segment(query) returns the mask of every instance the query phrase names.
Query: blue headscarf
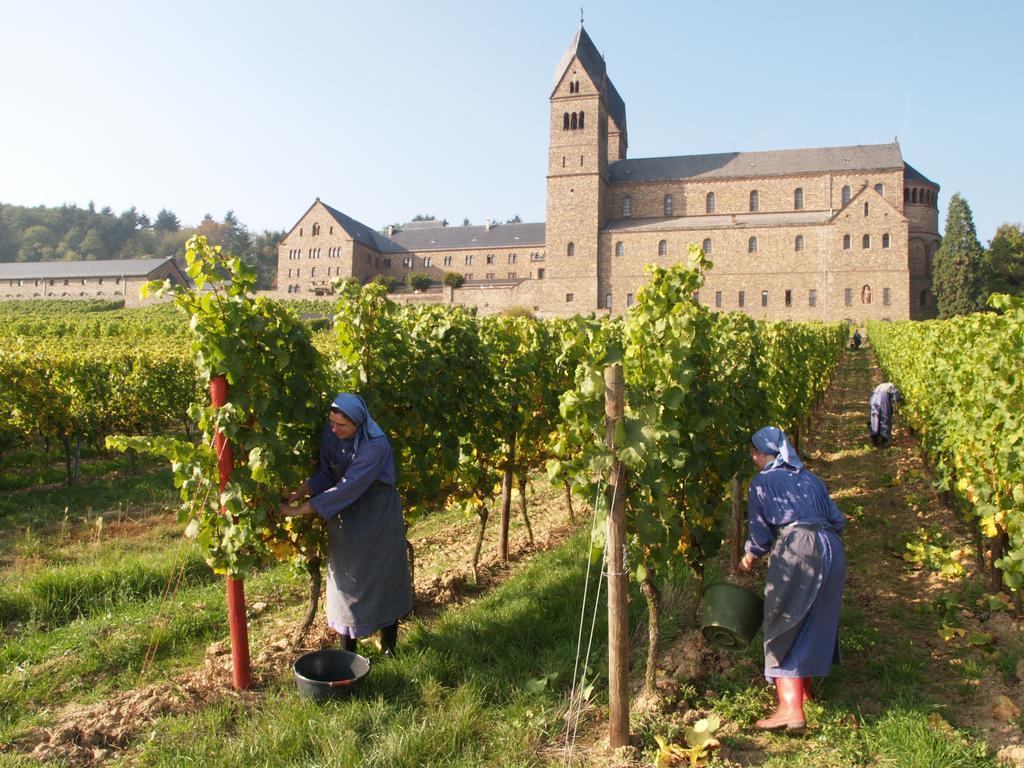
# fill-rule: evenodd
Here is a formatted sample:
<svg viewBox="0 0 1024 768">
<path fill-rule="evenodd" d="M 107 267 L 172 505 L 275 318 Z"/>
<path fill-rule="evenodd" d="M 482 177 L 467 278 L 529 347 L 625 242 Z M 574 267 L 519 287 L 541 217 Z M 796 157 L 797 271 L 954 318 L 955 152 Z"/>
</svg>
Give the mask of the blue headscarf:
<svg viewBox="0 0 1024 768">
<path fill-rule="evenodd" d="M 340 393 L 332 403 L 332 407 L 342 412 L 351 422 L 357 426 L 357 431 L 353 439 L 353 453 L 358 453 L 360 444 L 363 440 L 382 436 L 385 434 L 370 415 L 365 402 L 361 396 L 349 393 Z"/>
<path fill-rule="evenodd" d="M 759 430 L 752 436 L 751 441 L 754 447 L 762 453 L 775 456 L 774 461 L 764 469 L 771 469 L 783 466 L 787 466 L 795 470 L 801 469 L 804 465 L 782 430 L 777 427 L 769 426 Z"/>
</svg>

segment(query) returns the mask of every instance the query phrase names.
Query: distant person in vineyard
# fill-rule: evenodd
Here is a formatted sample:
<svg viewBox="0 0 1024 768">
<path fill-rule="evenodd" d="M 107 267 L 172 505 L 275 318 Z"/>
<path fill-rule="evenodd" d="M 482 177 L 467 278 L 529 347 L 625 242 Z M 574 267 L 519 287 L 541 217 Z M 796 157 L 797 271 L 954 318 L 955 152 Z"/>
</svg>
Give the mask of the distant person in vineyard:
<svg viewBox="0 0 1024 768">
<path fill-rule="evenodd" d="M 318 470 L 287 498 L 288 503 L 281 506 L 283 516 L 318 514 L 324 519 L 329 541 L 326 607 L 329 626 L 342 635 L 345 650 L 355 651 L 357 639 L 380 631 L 383 649 L 394 656 L 399 619 L 412 609 L 412 589 L 406 551 L 405 524 L 395 483 L 396 473 L 390 440 L 371 417 L 361 396 L 342 392 L 332 402 L 321 438 Z M 295 508 L 289 504 L 311 497 Z"/>
<path fill-rule="evenodd" d="M 770 553 L 767 568 L 764 613 L 765 678 L 775 683 L 778 704 L 774 714 L 755 723 L 760 730 L 798 730 L 805 727 L 804 701 L 810 699 L 810 677 L 828 675 L 833 663 L 839 663 L 838 627 L 846 567 L 844 549 L 840 536 L 845 526 L 845 518 L 830 497 L 824 483 L 805 467 L 781 429 L 768 426 L 753 434 L 750 454 L 759 472 L 751 482 L 748 497 L 749 536 L 739 568 L 748 573 L 757 559 Z"/>
<path fill-rule="evenodd" d="M 891 442 L 893 417 L 895 406 L 901 401 L 901 394 L 895 385 L 887 381 L 875 387 L 871 396 L 869 406 L 869 433 L 874 447 L 887 448 Z"/>
<path fill-rule="evenodd" d="M 862 337 L 859 331 L 859 329 L 855 329 L 853 335 L 851 339 L 851 349 L 859 349 L 862 343 Z"/>
</svg>

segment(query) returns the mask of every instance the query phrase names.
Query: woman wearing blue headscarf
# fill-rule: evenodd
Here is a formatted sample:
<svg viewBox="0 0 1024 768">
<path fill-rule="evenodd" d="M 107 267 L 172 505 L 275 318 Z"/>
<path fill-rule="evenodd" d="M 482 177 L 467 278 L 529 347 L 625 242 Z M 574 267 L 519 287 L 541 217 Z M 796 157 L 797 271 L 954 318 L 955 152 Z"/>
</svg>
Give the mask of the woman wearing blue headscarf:
<svg viewBox="0 0 1024 768">
<path fill-rule="evenodd" d="M 884 448 L 890 444 L 892 436 L 892 428 L 894 408 L 901 400 L 901 393 L 895 385 L 889 382 L 885 382 L 875 387 L 872 393 L 869 404 L 869 433 L 874 446 Z"/>
<path fill-rule="evenodd" d="M 390 441 L 370 415 L 363 399 L 355 394 L 342 393 L 332 402 L 321 438 L 318 470 L 287 498 L 289 503 L 280 507 L 283 515 L 319 514 L 325 522 L 329 541 L 326 605 L 328 625 L 341 634 L 345 650 L 355 651 L 357 639 L 380 631 L 384 652 L 394 655 L 399 619 L 412 609 L 412 593 L 401 504 L 395 485 L 395 467 Z M 296 508 L 289 504 L 310 497 Z"/>
<path fill-rule="evenodd" d="M 771 716 L 755 723 L 761 730 L 801 730 L 805 725 L 803 701 L 810 698 L 810 677 L 828 675 L 833 663 L 839 663 L 838 628 L 845 575 L 845 554 L 840 536 L 845 526 L 845 518 L 830 497 L 823 482 L 805 467 L 782 430 L 776 427 L 766 427 L 753 434 L 750 456 L 759 471 L 750 484 L 748 498 L 749 536 L 739 568 L 749 572 L 757 559 L 770 553 L 767 569 L 764 612 L 765 677 L 775 684 L 779 704 Z"/>
</svg>

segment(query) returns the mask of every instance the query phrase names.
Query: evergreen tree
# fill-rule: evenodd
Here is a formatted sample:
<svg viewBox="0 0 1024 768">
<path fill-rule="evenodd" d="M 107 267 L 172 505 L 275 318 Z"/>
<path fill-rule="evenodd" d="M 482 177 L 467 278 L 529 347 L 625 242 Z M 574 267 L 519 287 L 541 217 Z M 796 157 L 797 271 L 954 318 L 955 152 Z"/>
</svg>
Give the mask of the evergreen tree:
<svg viewBox="0 0 1024 768">
<path fill-rule="evenodd" d="M 967 202 L 957 192 L 950 200 L 942 243 L 936 254 L 933 278 L 933 289 L 938 307 L 938 317 L 945 318 L 977 311 L 985 308 L 986 292 L 985 265 L 981 246 L 978 240 L 971 210 Z"/>
<path fill-rule="evenodd" d="M 158 231 L 165 232 L 177 232 L 181 227 L 179 219 L 174 213 L 167 209 L 162 209 L 157 215 L 153 228 Z"/>
<path fill-rule="evenodd" d="M 985 255 L 990 278 L 989 289 L 994 293 L 1008 293 L 1024 297 L 1024 230 L 1020 224 L 1003 223 L 997 230 Z"/>
</svg>

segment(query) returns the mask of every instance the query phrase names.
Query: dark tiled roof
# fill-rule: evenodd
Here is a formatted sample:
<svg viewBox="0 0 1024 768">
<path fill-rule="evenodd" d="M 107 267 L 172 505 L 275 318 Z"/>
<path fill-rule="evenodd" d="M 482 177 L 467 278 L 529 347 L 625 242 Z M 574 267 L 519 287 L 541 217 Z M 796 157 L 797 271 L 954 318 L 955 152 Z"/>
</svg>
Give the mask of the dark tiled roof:
<svg viewBox="0 0 1024 768">
<path fill-rule="evenodd" d="M 624 102 L 607 75 L 605 61 L 581 24 L 578 31 L 555 69 L 552 91 L 557 87 L 573 58 L 578 57 L 584 69 L 590 78 L 601 90 L 610 116 L 621 131 L 626 132 L 626 118 Z"/>
<path fill-rule="evenodd" d="M 778 176 L 808 173 L 901 169 L 905 166 L 897 143 L 888 144 L 749 152 L 742 152 L 619 160 L 609 165 L 609 181 L 613 183 L 635 181 L 662 181 L 701 178 L 741 178 L 761 176 Z"/>
<path fill-rule="evenodd" d="M 939 185 L 926 177 L 914 168 L 908 163 L 904 163 L 904 175 L 905 181 L 912 181 L 922 183 L 924 183 L 938 187 Z"/>
<path fill-rule="evenodd" d="M 174 259 L 164 258 L 162 259 L 131 259 L 84 261 L 33 262 L 19 263 L 0 263 L 0 280 L 23 279 L 126 277 L 146 277 Z"/>
<path fill-rule="evenodd" d="M 381 234 L 364 224 L 344 214 L 321 201 L 327 211 L 350 236 L 353 240 L 369 247 L 379 252 L 391 252 L 401 250 L 385 236 Z"/>
<path fill-rule="evenodd" d="M 389 240 L 401 250 L 416 252 L 434 250 L 467 249 L 475 248 L 484 249 L 527 247 L 543 248 L 545 244 L 545 223 L 521 223 L 517 224 L 493 224 L 489 229 L 484 226 L 445 227 L 407 230 L 396 230 Z"/>
</svg>

